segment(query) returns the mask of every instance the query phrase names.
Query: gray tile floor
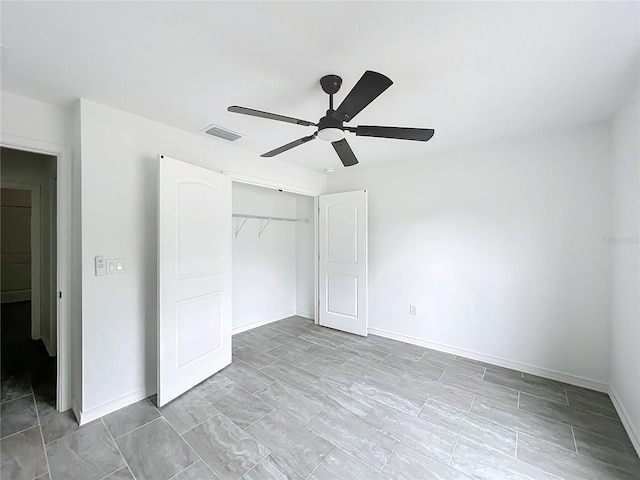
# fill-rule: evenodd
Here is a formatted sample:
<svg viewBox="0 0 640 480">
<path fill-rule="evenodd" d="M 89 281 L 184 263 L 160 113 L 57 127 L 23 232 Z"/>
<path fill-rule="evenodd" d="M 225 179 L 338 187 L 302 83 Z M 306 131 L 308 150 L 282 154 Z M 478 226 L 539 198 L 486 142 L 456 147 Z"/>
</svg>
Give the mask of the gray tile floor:
<svg viewBox="0 0 640 480">
<path fill-rule="evenodd" d="M 17 368 L 2 370 L 2 479 L 222 479 L 264 480 L 275 479 L 351 480 L 504 479 L 640 479 L 640 462 L 607 395 L 487 364 L 374 336 L 363 338 L 320 327 L 300 317 L 294 317 L 233 336 L 233 364 L 162 409 L 155 408 L 154 398 L 146 399 L 80 428 L 69 415 L 55 412 L 37 384 L 33 388 L 27 378 L 16 374 Z"/>
</svg>

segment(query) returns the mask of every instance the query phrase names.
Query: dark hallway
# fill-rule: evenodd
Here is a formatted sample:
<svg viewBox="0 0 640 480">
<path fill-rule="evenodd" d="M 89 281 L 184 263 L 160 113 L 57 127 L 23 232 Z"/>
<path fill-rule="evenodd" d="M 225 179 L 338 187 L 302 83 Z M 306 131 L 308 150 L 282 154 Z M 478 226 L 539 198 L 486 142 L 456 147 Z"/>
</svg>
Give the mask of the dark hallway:
<svg viewBox="0 0 640 480">
<path fill-rule="evenodd" d="M 3 303 L 0 308 L 1 322 L 1 433 L 2 439 L 38 424 L 35 407 L 46 406 L 56 408 L 56 357 L 49 357 L 42 340 L 32 340 L 30 333 L 30 317 L 31 307 L 30 302 Z M 32 408 L 26 408 L 30 404 Z"/>
</svg>

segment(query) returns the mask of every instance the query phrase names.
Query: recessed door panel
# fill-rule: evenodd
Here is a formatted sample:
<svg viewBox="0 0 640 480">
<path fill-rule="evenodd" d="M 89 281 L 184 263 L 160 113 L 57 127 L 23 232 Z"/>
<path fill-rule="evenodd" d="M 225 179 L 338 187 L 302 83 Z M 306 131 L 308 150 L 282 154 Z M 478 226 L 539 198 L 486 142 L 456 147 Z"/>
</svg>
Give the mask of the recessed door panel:
<svg viewBox="0 0 640 480">
<path fill-rule="evenodd" d="M 353 318 L 357 318 L 357 286 L 358 280 L 357 276 L 349 275 L 329 274 L 326 278 L 327 284 L 326 288 L 327 294 L 327 312 L 333 314 Z"/>
<path fill-rule="evenodd" d="M 182 368 L 194 361 L 210 353 L 214 353 L 221 346 L 220 337 L 221 320 L 220 315 L 220 302 L 221 296 L 219 292 L 180 301 L 176 303 L 177 310 L 176 331 L 178 348 L 177 367 Z"/>
<path fill-rule="evenodd" d="M 329 206 L 326 211 L 327 243 L 327 262 L 349 263 L 356 264 L 358 260 L 358 205 L 351 203 L 340 203 Z"/>
<path fill-rule="evenodd" d="M 180 277 L 218 273 L 221 264 L 220 253 L 220 237 L 219 233 L 224 223 L 221 212 L 217 207 L 221 201 L 221 192 L 211 186 L 200 183 L 183 182 L 178 187 L 178 272 Z"/>
</svg>

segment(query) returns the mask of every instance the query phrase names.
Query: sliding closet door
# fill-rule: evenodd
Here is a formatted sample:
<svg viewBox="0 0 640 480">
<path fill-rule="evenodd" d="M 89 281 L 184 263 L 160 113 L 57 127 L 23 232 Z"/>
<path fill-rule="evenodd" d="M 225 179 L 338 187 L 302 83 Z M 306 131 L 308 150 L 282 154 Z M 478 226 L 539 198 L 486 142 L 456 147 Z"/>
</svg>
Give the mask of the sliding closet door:
<svg viewBox="0 0 640 480">
<path fill-rule="evenodd" d="M 319 196 L 319 321 L 321 325 L 360 335 L 366 336 L 368 329 L 367 293 L 367 250 L 368 246 L 367 229 L 367 191 L 356 191 Z"/>
<path fill-rule="evenodd" d="M 164 156 L 159 156 L 158 218 L 158 405 L 162 406 L 231 363 L 231 180 L 227 176 Z"/>
</svg>

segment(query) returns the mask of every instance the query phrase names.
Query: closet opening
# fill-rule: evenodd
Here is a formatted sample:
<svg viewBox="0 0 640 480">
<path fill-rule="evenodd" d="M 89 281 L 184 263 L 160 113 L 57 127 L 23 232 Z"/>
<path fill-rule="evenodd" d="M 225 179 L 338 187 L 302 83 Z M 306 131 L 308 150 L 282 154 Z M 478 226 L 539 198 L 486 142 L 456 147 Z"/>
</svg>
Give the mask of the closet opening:
<svg viewBox="0 0 640 480">
<path fill-rule="evenodd" d="M 232 210 L 233 214 L 232 251 L 232 333 L 235 334 L 293 316 L 316 320 L 316 259 L 317 254 L 316 229 L 316 197 L 288 192 L 276 187 L 270 188 L 234 181 L 232 185 Z"/>
</svg>

